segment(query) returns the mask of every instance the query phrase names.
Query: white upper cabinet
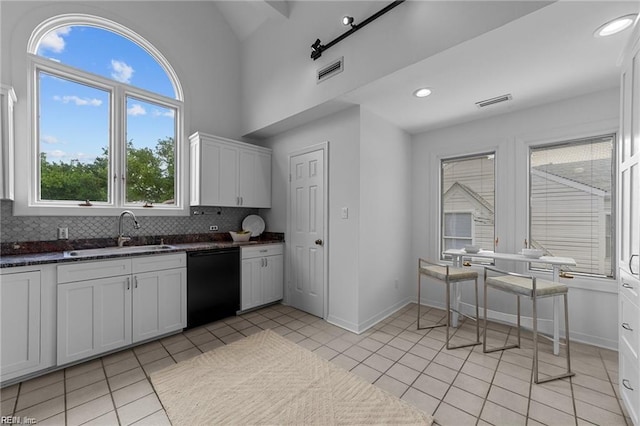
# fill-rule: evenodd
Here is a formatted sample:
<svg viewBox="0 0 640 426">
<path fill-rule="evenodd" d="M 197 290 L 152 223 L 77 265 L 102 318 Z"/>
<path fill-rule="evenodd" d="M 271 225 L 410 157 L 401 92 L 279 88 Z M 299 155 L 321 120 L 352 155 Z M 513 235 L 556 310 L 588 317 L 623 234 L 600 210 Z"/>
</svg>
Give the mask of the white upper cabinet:
<svg viewBox="0 0 640 426">
<path fill-rule="evenodd" d="M 271 208 L 271 150 L 253 145 L 201 133 L 195 133 L 190 138 L 190 158 L 191 172 L 190 185 L 191 190 L 190 205 L 200 205 L 234 207 Z"/>
<path fill-rule="evenodd" d="M 14 122 L 13 116 L 14 104 L 17 98 L 13 89 L 3 85 L 0 88 L 0 135 L 1 139 L 0 148 L 0 199 L 7 199 L 12 200 L 14 197 Z"/>
</svg>

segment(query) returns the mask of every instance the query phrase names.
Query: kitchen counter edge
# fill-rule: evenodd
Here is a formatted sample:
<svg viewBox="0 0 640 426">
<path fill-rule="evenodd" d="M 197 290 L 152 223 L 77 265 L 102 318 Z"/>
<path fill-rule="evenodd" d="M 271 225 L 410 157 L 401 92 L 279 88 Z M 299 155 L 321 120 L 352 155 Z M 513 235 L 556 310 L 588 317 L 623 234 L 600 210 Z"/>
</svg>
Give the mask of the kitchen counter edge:
<svg viewBox="0 0 640 426">
<path fill-rule="evenodd" d="M 159 251 L 154 251 L 134 253 L 116 253 L 105 255 L 87 256 L 78 258 L 70 257 L 64 257 L 64 252 L 36 253 L 32 254 L 4 256 L 0 257 L 0 269 L 25 266 L 29 266 L 56 263 L 77 262 L 81 261 L 110 259 L 114 258 L 158 255 L 170 253 L 187 252 L 222 249 L 233 247 L 253 246 L 271 244 L 281 244 L 285 242 L 281 240 L 262 240 L 238 243 L 230 242 L 208 242 L 186 243 L 170 244 L 175 248 Z"/>
</svg>

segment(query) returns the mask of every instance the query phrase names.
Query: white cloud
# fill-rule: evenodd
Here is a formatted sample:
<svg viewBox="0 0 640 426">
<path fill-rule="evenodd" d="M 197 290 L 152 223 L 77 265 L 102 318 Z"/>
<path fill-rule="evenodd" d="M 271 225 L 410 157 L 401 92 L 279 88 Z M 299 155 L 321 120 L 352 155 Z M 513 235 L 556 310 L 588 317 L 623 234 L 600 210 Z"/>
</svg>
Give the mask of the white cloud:
<svg viewBox="0 0 640 426">
<path fill-rule="evenodd" d="M 111 77 L 120 82 L 125 83 L 130 83 L 133 73 L 135 72 L 133 68 L 124 62 L 112 59 L 111 62 L 111 67 L 112 71 L 111 73 Z"/>
<path fill-rule="evenodd" d="M 63 51 L 65 47 L 65 41 L 63 37 L 69 34 L 71 30 L 71 27 L 64 27 L 48 32 L 41 41 L 39 46 L 39 50 L 49 50 L 54 52 L 59 53 Z"/>
<path fill-rule="evenodd" d="M 78 106 L 101 106 L 103 101 L 98 99 L 92 98 L 81 98 L 77 96 L 73 95 L 68 95 L 66 96 L 54 96 L 53 99 L 57 101 L 60 101 L 66 104 L 69 103 L 73 103 Z"/>
<path fill-rule="evenodd" d="M 59 143 L 59 141 L 55 136 L 47 135 L 43 135 L 41 138 L 41 142 L 45 144 L 55 144 Z"/>
<path fill-rule="evenodd" d="M 168 117 L 172 118 L 176 115 L 175 114 L 174 110 L 167 110 L 163 111 L 155 109 L 153 112 L 153 116 L 156 117 Z"/>
<path fill-rule="evenodd" d="M 89 154 L 81 152 L 71 153 L 66 152 L 61 150 L 52 150 L 50 151 L 43 151 L 47 156 L 48 160 L 56 162 L 69 163 L 73 161 L 77 161 L 81 163 L 92 163 L 97 158 L 95 154 Z"/>
<path fill-rule="evenodd" d="M 55 150 L 51 151 L 45 152 L 52 157 L 59 159 L 61 159 L 67 156 L 67 153 L 63 151 L 59 150 Z"/>
<path fill-rule="evenodd" d="M 127 110 L 127 114 L 132 116 L 145 115 L 147 113 L 143 106 L 139 104 L 134 104 L 129 108 Z"/>
</svg>

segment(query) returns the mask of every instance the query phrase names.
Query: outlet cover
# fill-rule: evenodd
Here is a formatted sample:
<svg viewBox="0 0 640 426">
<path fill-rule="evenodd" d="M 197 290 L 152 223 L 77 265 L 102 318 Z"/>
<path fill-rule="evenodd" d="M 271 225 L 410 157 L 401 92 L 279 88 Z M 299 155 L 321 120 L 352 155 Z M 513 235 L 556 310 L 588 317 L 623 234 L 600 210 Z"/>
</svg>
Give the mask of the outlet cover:
<svg viewBox="0 0 640 426">
<path fill-rule="evenodd" d="M 64 240 L 68 239 L 68 228 L 66 227 L 61 227 L 57 228 L 57 238 L 60 240 Z"/>
<path fill-rule="evenodd" d="M 219 229 L 217 225 L 211 225 L 210 227 L 209 225 L 209 230 L 212 231 L 217 231 Z"/>
</svg>

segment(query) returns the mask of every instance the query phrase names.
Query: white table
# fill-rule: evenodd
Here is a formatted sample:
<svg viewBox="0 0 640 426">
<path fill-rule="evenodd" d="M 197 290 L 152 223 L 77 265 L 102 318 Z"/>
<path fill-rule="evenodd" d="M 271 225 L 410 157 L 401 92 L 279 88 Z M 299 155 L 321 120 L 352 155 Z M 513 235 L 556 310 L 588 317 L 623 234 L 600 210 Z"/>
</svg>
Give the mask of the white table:
<svg viewBox="0 0 640 426">
<path fill-rule="evenodd" d="M 487 258 L 496 260 L 543 263 L 552 265 L 553 271 L 553 282 L 559 282 L 560 274 L 560 270 L 562 266 L 576 266 L 576 262 L 573 258 L 561 257 L 543 256 L 539 258 L 530 258 L 520 254 L 502 253 L 496 253 L 492 251 L 481 250 L 477 253 L 468 253 L 464 250 L 456 249 L 450 249 L 443 252 L 444 254 L 452 257 L 453 266 L 458 267 L 462 267 L 464 257 L 483 258 Z M 557 297 L 553 297 L 554 308 L 553 325 L 554 354 L 559 355 L 559 330 L 560 304 Z M 460 299 L 460 291 L 456 284 L 454 288 L 454 308 L 457 310 Z M 454 314 L 453 325 L 457 327 L 457 315 Z"/>
</svg>

